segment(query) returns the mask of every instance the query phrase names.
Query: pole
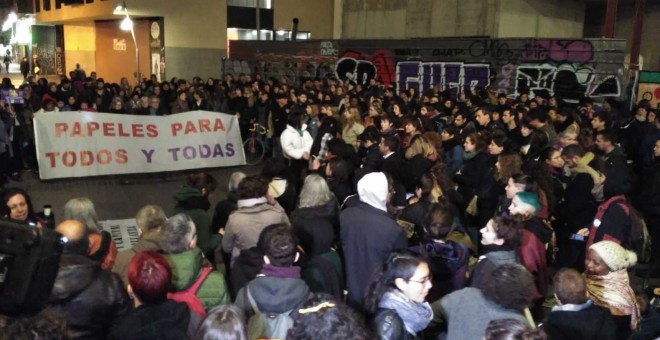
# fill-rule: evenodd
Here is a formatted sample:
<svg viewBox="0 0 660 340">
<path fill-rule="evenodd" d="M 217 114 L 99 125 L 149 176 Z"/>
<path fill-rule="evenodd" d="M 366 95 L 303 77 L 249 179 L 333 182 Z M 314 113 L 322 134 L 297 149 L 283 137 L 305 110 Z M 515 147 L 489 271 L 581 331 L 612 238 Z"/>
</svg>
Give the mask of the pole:
<svg viewBox="0 0 660 340">
<path fill-rule="evenodd" d="M 134 28 L 135 24 L 134 21 L 130 28 L 132 38 L 135 46 L 136 62 L 136 77 L 135 75 L 136 82 L 136 86 L 140 85 L 140 77 L 139 56 L 139 50 L 136 38 Z M 126 7 L 124 3 L 124 7 L 126 18 L 129 20 L 131 20 Z"/>
<path fill-rule="evenodd" d="M 635 5 L 635 13 L 633 21 L 633 35 L 631 40 L 630 69 L 635 71 L 639 71 L 639 57 L 640 53 L 642 32 L 644 15 L 645 6 L 646 0 L 636 0 Z"/>
<path fill-rule="evenodd" d="M 609 39 L 614 38 L 615 32 L 615 27 L 617 15 L 618 0 L 608 0 L 607 3 L 605 23 L 604 32 L 604 37 Z"/>
<path fill-rule="evenodd" d="M 260 33 L 260 0 L 256 0 L 256 24 L 257 36 L 257 40 L 261 40 Z"/>
</svg>

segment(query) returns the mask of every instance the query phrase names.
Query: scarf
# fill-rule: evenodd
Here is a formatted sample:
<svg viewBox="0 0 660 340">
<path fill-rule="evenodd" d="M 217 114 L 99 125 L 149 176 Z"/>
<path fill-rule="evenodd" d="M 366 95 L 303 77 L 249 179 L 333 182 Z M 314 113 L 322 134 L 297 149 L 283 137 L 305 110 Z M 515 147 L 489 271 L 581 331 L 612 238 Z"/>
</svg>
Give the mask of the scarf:
<svg viewBox="0 0 660 340">
<path fill-rule="evenodd" d="M 477 151 L 469 152 L 465 151 L 464 154 L 464 160 L 469 160 L 475 157 L 478 153 Z"/>
<path fill-rule="evenodd" d="M 593 153 L 587 152 L 580 160 L 576 167 L 570 170 L 577 173 L 586 173 L 590 175 L 594 181 L 594 185 L 598 185 L 602 182 L 601 175 L 591 167 L 588 165 L 595 157 Z"/>
<path fill-rule="evenodd" d="M 612 314 L 621 316 L 630 315 L 631 321 L 630 328 L 634 331 L 637 327 L 640 314 L 636 301 L 635 294 L 630 286 L 628 274 L 626 268 L 618 271 L 614 271 L 602 276 L 596 275 L 584 274 L 586 282 L 588 296 L 595 304 L 609 309 Z"/>
<path fill-rule="evenodd" d="M 285 267 L 280 267 L 269 264 L 264 264 L 259 276 L 265 276 L 283 278 L 300 278 L 301 276 L 300 271 L 301 273 L 301 268 L 297 266 Z"/>
<path fill-rule="evenodd" d="M 411 334 L 416 334 L 425 329 L 433 318 L 433 312 L 428 302 L 419 303 L 408 299 L 403 293 L 398 290 L 390 290 L 384 294 L 379 303 L 378 307 L 381 308 L 390 309 L 394 310 L 404 323 L 406 330 Z"/>
<path fill-rule="evenodd" d="M 265 197 L 258 197 L 260 198 L 242 199 L 238 200 L 237 205 L 238 208 L 242 208 L 251 207 L 261 204 L 267 203 L 267 198 Z"/>
</svg>

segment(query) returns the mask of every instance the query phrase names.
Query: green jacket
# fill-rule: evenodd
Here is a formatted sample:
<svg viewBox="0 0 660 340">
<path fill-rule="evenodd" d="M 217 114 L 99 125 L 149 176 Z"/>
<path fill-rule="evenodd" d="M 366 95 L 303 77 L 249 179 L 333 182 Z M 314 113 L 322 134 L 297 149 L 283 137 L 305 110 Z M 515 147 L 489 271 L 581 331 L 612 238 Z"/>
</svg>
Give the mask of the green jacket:
<svg viewBox="0 0 660 340">
<path fill-rule="evenodd" d="M 193 285 L 199 276 L 203 268 L 205 260 L 199 247 L 177 254 L 166 254 L 165 256 L 172 268 L 172 284 L 175 291 L 179 291 L 184 290 Z M 212 271 L 203 282 L 196 294 L 202 304 L 207 312 L 214 307 L 223 304 L 227 304 L 231 303 L 228 289 L 223 275 L 217 271 Z"/>
<path fill-rule="evenodd" d="M 189 215 L 195 224 L 197 235 L 197 245 L 207 256 L 211 256 L 221 241 L 221 236 L 217 234 L 212 234 L 211 230 L 211 220 L 207 212 L 210 207 L 208 199 L 204 197 L 199 189 L 187 186 L 183 186 L 179 191 L 175 193 L 173 197 L 177 202 L 174 208 L 174 214 L 183 213 Z"/>
</svg>

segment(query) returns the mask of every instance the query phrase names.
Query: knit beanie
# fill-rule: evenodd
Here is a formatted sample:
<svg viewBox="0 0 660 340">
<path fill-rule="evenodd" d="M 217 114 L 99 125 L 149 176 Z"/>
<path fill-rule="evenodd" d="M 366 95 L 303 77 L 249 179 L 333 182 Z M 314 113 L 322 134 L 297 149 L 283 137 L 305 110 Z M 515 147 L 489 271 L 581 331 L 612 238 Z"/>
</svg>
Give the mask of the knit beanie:
<svg viewBox="0 0 660 340">
<path fill-rule="evenodd" d="M 523 191 L 522 192 L 518 192 L 516 195 L 520 200 L 522 202 L 533 207 L 534 209 L 533 213 L 531 214 L 536 214 L 540 209 L 540 205 L 538 195 L 535 193 Z"/>
<path fill-rule="evenodd" d="M 616 271 L 631 267 L 637 263 L 637 256 L 635 252 L 627 250 L 620 245 L 612 241 L 600 241 L 590 246 L 590 249 L 596 252 L 603 261 L 608 266 L 611 271 Z"/>
</svg>

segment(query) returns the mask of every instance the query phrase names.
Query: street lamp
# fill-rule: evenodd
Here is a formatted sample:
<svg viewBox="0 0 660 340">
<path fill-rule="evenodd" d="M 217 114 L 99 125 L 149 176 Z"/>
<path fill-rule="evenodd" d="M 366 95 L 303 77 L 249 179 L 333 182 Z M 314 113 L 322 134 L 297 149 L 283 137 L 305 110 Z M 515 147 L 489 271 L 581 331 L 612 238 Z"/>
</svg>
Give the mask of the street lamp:
<svg viewBox="0 0 660 340">
<path fill-rule="evenodd" d="M 130 31 L 135 47 L 136 62 L 136 66 L 137 70 L 135 80 L 136 78 L 136 86 L 139 86 L 140 82 L 139 57 L 139 50 L 138 45 L 136 39 L 134 28 L 134 24 L 129 15 L 128 12 L 125 1 L 122 1 L 121 5 L 117 5 L 113 13 L 113 14 L 118 15 L 125 15 L 125 18 L 121 21 L 120 25 L 120 29 L 126 31 Z"/>
</svg>

